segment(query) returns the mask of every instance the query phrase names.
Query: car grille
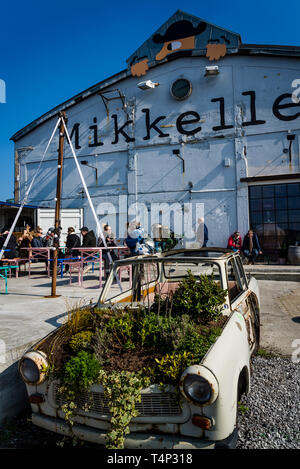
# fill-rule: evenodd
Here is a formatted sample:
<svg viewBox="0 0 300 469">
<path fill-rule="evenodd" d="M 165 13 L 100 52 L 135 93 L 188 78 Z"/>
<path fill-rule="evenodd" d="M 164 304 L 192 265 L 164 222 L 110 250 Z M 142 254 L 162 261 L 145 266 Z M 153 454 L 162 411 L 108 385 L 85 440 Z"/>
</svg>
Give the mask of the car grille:
<svg viewBox="0 0 300 469">
<path fill-rule="evenodd" d="M 177 416 L 182 414 L 182 410 L 178 402 L 178 399 L 175 393 L 145 393 L 141 395 L 141 402 L 136 404 L 136 408 L 139 412 L 139 417 L 151 417 L 155 416 L 158 417 Z M 109 415 L 108 399 L 105 398 L 103 393 L 95 392 L 88 393 L 83 391 L 76 401 L 77 407 L 84 411 L 86 407 L 88 412 L 103 415 Z M 54 386 L 54 401 L 58 405 L 63 405 L 63 400 L 57 393 L 58 385 Z"/>
</svg>

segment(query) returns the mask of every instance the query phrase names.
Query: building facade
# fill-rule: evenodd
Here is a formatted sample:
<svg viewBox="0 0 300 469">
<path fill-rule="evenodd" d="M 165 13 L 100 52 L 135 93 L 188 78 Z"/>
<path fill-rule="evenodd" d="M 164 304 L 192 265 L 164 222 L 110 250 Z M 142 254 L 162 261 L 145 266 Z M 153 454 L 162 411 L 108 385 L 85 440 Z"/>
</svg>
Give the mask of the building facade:
<svg viewBox="0 0 300 469">
<path fill-rule="evenodd" d="M 300 238 L 300 171 L 299 164 L 300 104 L 297 93 L 300 86 L 300 48 L 296 47 L 243 44 L 240 35 L 211 24 L 181 11 L 177 12 L 155 32 L 127 61 L 127 68 L 118 74 L 99 83 L 45 114 L 15 134 L 12 139 L 15 143 L 15 186 L 16 202 L 22 199 L 39 163 L 47 143 L 57 121 L 58 112 L 64 110 L 67 116 L 70 135 L 95 208 L 100 219 L 109 222 L 119 237 L 123 237 L 128 216 L 137 216 L 137 205 L 143 223 L 149 229 L 158 218 L 177 232 L 184 229 L 185 224 L 196 228 L 199 214 L 203 213 L 209 234 L 208 246 L 226 246 L 228 237 L 237 229 L 244 235 L 250 226 L 257 231 L 264 249 L 278 252 L 285 245 L 297 243 Z M 84 208 L 84 224 L 93 229 L 95 225 L 69 145 L 65 143 L 62 208 Z M 58 134 L 50 147 L 34 186 L 27 202 L 39 206 L 54 206 L 56 182 Z M 183 227 L 179 227 L 176 214 L 182 216 Z"/>
</svg>

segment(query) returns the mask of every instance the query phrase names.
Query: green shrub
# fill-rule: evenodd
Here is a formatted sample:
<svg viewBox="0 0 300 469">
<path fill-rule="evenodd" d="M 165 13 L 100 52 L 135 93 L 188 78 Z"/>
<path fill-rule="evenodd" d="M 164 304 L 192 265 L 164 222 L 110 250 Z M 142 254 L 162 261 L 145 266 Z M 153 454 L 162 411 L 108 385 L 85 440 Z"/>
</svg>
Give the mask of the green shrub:
<svg viewBox="0 0 300 469">
<path fill-rule="evenodd" d="M 177 316 L 188 315 L 193 320 L 199 323 L 205 324 L 218 318 L 221 314 L 222 306 L 224 303 L 226 297 L 227 291 L 222 289 L 218 283 L 214 281 L 213 273 L 212 276 L 200 275 L 199 281 L 195 278 L 189 270 L 187 277 L 180 282 L 179 286 L 175 291 L 171 297 L 164 300 L 159 299 L 156 295 L 154 308 L 157 310 L 159 305 L 161 312 L 172 314 L 172 316 Z"/>
<path fill-rule="evenodd" d="M 107 399 L 111 415 L 110 428 L 106 436 L 107 440 L 106 449 L 123 449 L 125 436 L 130 433 L 129 426 L 131 419 L 139 414 L 136 408 L 136 403 L 141 401 L 141 390 L 149 386 L 150 383 L 149 378 L 140 373 L 131 373 L 126 371 L 109 373 L 104 370 L 100 370 L 99 381 L 104 389 L 104 394 Z"/>
<path fill-rule="evenodd" d="M 133 331 L 134 323 L 132 313 L 128 312 L 119 313 L 109 319 L 108 323 L 106 324 L 106 328 L 107 332 L 112 334 L 121 345 L 124 345 L 125 349 L 134 349 L 135 345 L 133 341 Z"/>
<path fill-rule="evenodd" d="M 93 327 L 94 321 L 94 316 L 92 308 L 88 307 L 82 307 L 78 306 L 68 312 L 68 318 L 65 327 L 66 331 L 70 336 L 74 335 L 83 330 L 89 329 Z"/>
<path fill-rule="evenodd" d="M 63 401 L 62 409 L 65 413 L 65 418 L 69 424 L 73 425 L 81 393 L 83 389 L 88 391 L 89 399 L 84 410 L 92 403 L 90 387 L 95 383 L 102 383 L 111 415 L 110 428 L 107 434 L 107 449 L 123 448 L 125 435 L 129 432 L 129 425 L 132 418 L 137 416 L 136 403 L 141 401 L 141 390 L 151 383 L 170 384 L 177 386 L 182 373 L 190 364 L 199 363 L 221 332 L 221 328 L 217 328 L 212 321 L 219 318 L 226 294 L 212 276 L 200 276 L 200 282 L 189 272 L 172 296 L 165 300 L 157 297 L 152 309 L 141 307 L 137 310 L 126 307 L 120 311 L 113 308 L 74 311 L 67 324 L 67 335 L 71 334 L 71 339 L 66 340 L 67 347 L 63 350 L 70 354 L 70 348 L 74 354 L 61 368 L 61 379 L 62 385 L 59 390 Z M 124 371 L 127 365 L 133 366 L 134 372 Z M 132 350 L 130 354 L 122 352 Z"/>
<path fill-rule="evenodd" d="M 71 357 L 65 365 L 64 370 L 64 376 L 63 378 L 64 384 L 73 388 L 85 389 L 92 385 L 96 381 L 101 367 L 99 362 L 94 355 L 86 351 L 82 351 L 78 352 L 76 356 Z"/>
<path fill-rule="evenodd" d="M 160 359 L 155 358 L 155 364 L 153 368 L 145 370 L 145 371 L 150 377 L 154 378 L 156 383 L 165 384 L 165 383 L 177 385 L 180 377 L 184 370 L 190 365 L 195 362 L 194 355 L 190 352 L 183 351 L 185 352 L 179 353 L 167 354 Z"/>
<path fill-rule="evenodd" d="M 72 350 L 76 353 L 83 349 L 89 348 L 93 336 L 93 332 L 89 331 L 82 331 L 72 336 L 70 341 L 69 344 Z"/>
</svg>

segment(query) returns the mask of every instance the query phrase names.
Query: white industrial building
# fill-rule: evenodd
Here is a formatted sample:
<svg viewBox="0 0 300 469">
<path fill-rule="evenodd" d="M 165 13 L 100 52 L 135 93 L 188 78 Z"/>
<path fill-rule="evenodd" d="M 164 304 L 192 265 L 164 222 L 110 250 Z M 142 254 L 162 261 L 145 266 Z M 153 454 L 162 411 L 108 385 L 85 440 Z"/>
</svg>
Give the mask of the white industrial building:
<svg viewBox="0 0 300 469">
<path fill-rule="evenodd" d="M 20 202 L 37 168 L 60 111 L 65 110 L 68 120 L 68 129 L 95 208 L 102 221 L 109 221 L 120 238 L 124 235 L 129 210 L 138 203 L 144 213 L 143 223 L 148 225 L 148 230 L 154 220 L 150 215 L 154 204 L 159 217 L 164 216 L 164 207 L 171 206 L 170 227 L 174 228 L 174 213 L 179 211 L 195 225 L 202 206 L 209 235 L 208 246 L 226 246 L 229 235 L 238 228 L 243 236 L 251 225 L 258 233 L 264 249 L 278 251 L 284 239 L 290 244 L 294 244 L 300 236 L 300 175 L 299 160 L 300 104 L 298 98 L 300 83 L 300 47 L 244 44 L 239 35 L 178 10 L 174 15 L 137 49 L 127 61 L 127 68 L 70 99 L 48 112 L 13 135 L 12 139 L 15 143 L 15 203 Z M 65 143 L 62 208 L 83 210 L 84 224 L 95 230 L 95 225 L 69 145 Z M 54 207 L 56 185 L 58 134 L 51 145 L 28 200 L 31 205 L 42 207 Z"/>
</svg>

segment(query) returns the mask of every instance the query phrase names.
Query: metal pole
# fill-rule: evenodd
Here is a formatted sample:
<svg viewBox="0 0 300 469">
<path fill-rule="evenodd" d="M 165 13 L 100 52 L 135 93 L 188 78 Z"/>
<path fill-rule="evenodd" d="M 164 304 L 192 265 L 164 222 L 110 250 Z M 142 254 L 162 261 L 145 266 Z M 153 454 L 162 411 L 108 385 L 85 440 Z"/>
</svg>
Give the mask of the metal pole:
<svg viewBox="0 0 300 469">
<path fill-rule="evenodd" d="M 59 130 L 59 143 L 58 156 L 57 179 L 56 197 L 55 218 L 55 235 L 53 245 L 54 249 L 53 254 L 53 262 L 52 279 L 51 296 L 48 298 L 56 298 L 61 295 L 56 295 L 57 266 L 58 252 L 59 248 L 60 232 L 61 227 L 60 224 L 60 215 L 61 203 L 62 185 L 63 163 L 64 140 L 65 136 L 65 131 L 64 122 L 65 121 L 61 120 Z M 66 116 L 64 110 L 58 115 L 66 121 Z"/>
</svg>

